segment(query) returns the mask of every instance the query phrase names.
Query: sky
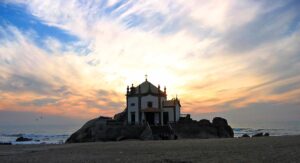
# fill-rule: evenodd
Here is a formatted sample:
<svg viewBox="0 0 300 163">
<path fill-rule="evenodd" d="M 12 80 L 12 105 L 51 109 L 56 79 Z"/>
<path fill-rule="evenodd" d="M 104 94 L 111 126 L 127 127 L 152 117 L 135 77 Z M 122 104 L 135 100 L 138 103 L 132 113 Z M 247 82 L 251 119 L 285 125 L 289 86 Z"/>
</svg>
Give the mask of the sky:
<svg viewBox="0 0 300 163">
<path fill-rule="evenodd" d="M 182 113 L 190 113 L 194 119 L 210 118 L 221 115 L 234 124 L 243 126 L 250 124 L 299 122 L 300 112 L 300 2 L 296 0 L 209 0 L 153 0 L 149 1 L 137 0 L 0 0 L 0 111 L 1 123 L 21 123 L 32 116 L 52 117 L 53 121 L 59 119 L 70 119 L 83 121 L 100 116 L 112 116 L 125 108 L 125 95 L 127 85 L 137 85 L 144 81 L 147 73 L 149 81 L 156 85 L 167 86 L 168 98 L 177 96 L 181 99 Z"/>
</svg>

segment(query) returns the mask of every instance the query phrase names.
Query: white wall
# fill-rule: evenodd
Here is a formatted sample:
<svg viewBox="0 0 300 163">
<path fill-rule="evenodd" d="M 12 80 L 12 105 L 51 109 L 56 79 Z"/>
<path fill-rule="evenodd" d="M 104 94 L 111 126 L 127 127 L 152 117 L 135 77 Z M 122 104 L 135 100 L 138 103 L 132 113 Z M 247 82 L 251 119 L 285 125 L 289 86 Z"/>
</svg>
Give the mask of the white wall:
<svg viewBox="0 0 300 163">
<path fill-rule="evenodd" d="M 128 97 L 128 107 L 127 105 L 128 109 L 128 123 L 131 123 L 131 113 L 134 112 L 135 112 L 135 123 L 137 124 L 139 121 L 138 106 L 138 97 Z M 132 103 L 136 104 L 133 106 L 131 106 Z"/>
<path fill-rule="evenodd" d="M 176 105 L 176 121 L 178 121 L 180 117 L 180 107 L 177 103 Z"/>
<path fill-rule="evenodd" d="M 146 96 L 142 96 L 141 99 L 141 109 L 144 109 L 148 107 L 148 105 L 147 107 L 148 102 L 152 102 L 152 107 L 154 108 L 158 108 L 158 97 L 156 96 L 148 95 Z"/>
<path fill-rule="evenodd" d="M 166 107 L 168 108 L 163 108 L 163 112 L 168 112 L 169 117 L 169 121 L 172 122 L 174 122 L 174 108 L 172 107 Z"/>
</svg>

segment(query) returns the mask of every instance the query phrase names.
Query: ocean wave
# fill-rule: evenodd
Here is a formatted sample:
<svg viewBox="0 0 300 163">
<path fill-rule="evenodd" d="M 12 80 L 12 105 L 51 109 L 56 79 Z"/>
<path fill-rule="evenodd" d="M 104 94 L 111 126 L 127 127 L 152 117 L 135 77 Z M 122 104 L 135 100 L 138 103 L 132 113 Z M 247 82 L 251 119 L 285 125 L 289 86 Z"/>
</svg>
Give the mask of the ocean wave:
<svg viewBox="0 0 300 163">
<path fill-rule="evenodd" d="M 70 136 L 67 134 L 41 134 L 23 133 L 20 133 L 16 134 L 0 134 L 0 143 L 4 143 L 19 144 L 61 144 L 65 142 L 65 140 Z M 31 141 L 18 142 L 15 140 L 19 137 L 22 137 L 32 139 Z"/>
<path fill-rule="evenodd" d="M 266 129 L 258 128 L 260 129 L 246 128 L 233 128 L 234 134 L 235 137 L 239 137 L 243 135 L 244 134 L 248 134 L 246 135 L 252 136 L 258 133 L 269 133 L 271 137 L 272 136 L 278 136 L 295 135 L 300 135 L 300 130 L 298 129 Z"/>
</svg>

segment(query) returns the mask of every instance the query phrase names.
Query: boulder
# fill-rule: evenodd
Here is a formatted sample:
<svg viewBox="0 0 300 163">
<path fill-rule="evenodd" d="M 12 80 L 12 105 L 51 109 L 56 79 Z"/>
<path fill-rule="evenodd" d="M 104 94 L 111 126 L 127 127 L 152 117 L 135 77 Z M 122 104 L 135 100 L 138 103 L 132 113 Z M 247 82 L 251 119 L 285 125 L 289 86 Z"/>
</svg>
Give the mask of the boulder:
<svg viewBox="0 0 300 163">
<path fill-rule="evenodd" d="M 23 137 L 23 136 L 19 137 L 15 140 L 18 142 L 31 141 L 32 141 L 32 139 Z"/>
<path fill-rule="evenodd" d="M 113 119 L 120 122 L 126 122 L 127 118 L 127 108 L 125 109 L 123 110 L 125 111 L 115 114 Z"/>
<path fill-rule="evenodd" d="M 145 127 L 146 126 L 125 125 L 116 123 L 112 123 L 112 119 L 108 117 L 100 117 L 89 121 L 85 124 L 77 131 L 70 136 L 66 141 L 66 143 L 75 143 L 86 142 L 105 141 L 118 141 L 128 139 L 140 139 L 140 136 Z"/>
<path fill-rule="evenodd" d="M 211 126 L 212 125 L 209 120 L 205 119 L 200 120 L 198 123 L 200 126 Z"/>
<path fill-rule="evenodd" d="M 12 145 L 12 143 L 10 142 L 0 142 L 0 145 Z"/>
<path fill-rule="evenodd" d="M 233 130 L 227 123 L 227 120 L 223 118 L 217 117 L 213 119 L 213 123 L 210 123 L 210 121 L 205 119 L 199 121 L 199 122 L 192 120 L 187 120 L 179 121 L 175 124 L 171 125 L 174 130 L 176 135 L 180 138 L 204 138 L 202 139 L 211 138 L 233 138 L 234 135 Z"/>
<path fill-rule="evenodd" d="M 271 135 L 268 133 L 264 133 L 264 137 L 265 135 L 266 137 Z"/>
<path fill-rule="evenodd" d="M 246 137 L 251 137 L 247 134 L 243 134 L 241 137 L 245 138 Z"/>
<path fill-rule="evenodd" d="M 196 121 L 191 118 L 189 114 L 188 114 L 184 117 L 180 117 L 178 122 L 181 123 L 195 123 Z"/>
<path fill-rule="evenodd" d="M 66 143 L 70 143 L 85 142 L 90 142 L 98 140 L 96 139 L 101 139 L 101 135 L 105 135 L 106 121 L 109 119 L 105 117 L 98 117 L 100 118 L 93 119 L 89 121 L 85 124 L 77 131 L 70 136 L 67 140 Z M 103 136 L 102 138 L 104 138 Z"/>
<path fill-rule="evenodd" d="M 214 117 L 216 118 L 213 118 L 212 124 L 215 126 L 228 126 L 227 120 L 223 118 L 219 117 Z"/>
<path fill-rule="evenodd" d="M 223 138 L 232 138 L 234 135 L 233 130 L 228 124 L 226 119 L 220 117 L 217 117 L 213 118 L 212 124 L 216 129 L 217 127 L 218 133 L 218 137 Z"/>
<path fill-rule="evenodd" d="M 255 134 L 251 137 L 262 137 L 263 135 L 263 133 L 258 133 L 256 134 Z"/>
</svg>

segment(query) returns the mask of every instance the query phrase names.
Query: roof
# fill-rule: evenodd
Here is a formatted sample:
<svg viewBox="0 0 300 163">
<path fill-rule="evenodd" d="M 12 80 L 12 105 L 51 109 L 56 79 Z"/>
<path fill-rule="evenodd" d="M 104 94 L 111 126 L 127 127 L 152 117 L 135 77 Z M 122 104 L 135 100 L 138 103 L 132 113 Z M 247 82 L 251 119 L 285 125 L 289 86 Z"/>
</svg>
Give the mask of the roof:
<svg viewBox="0 0 300 163">
<path fill-rule="evenodd" d="M 175 104 L 179 104 L 179 106 L 181 106 L 180 102 L 177 98 L 175 99 L 174 99 L 163 101 L 163 107 L 173 107 L 177 105 Z"/>
<path fill-rule="evenodd" d="M 160 90 L 159 89 L 159 88 L 155 86 L 150 82 L 147 80 L 144 81 L 144 82 L 135 87 L 133 85 L 130 89 L 130 90 L 129 94 L 134 95 L 134 94 L 138 94 L 140 92 L 142 94 L 152 93 L 153 94 L 164 94 L 164 92 Z"/>
<path fill-rule="evenodd" d="M 139 87 L 141 89 L 141 93 L 147 93 L 149 90 L 149 88 L 151 92 L 154 93 L 159 93 L 158 91 L 158 87 L 155 86 L 150 82 L 146 80 L 147 81 L 145 81 L 139 85 L 137 87 L 137 92 L 139 91 Z M 161 90 L 160 92 L 162 92 Z"/>
<path fill-rule="evenodd" d="M 163 106 L 166 107 L 171 107 L 175 106 L 175 100 L 166 100 L 168 101 L 163 101 Z"/>
</svg>

